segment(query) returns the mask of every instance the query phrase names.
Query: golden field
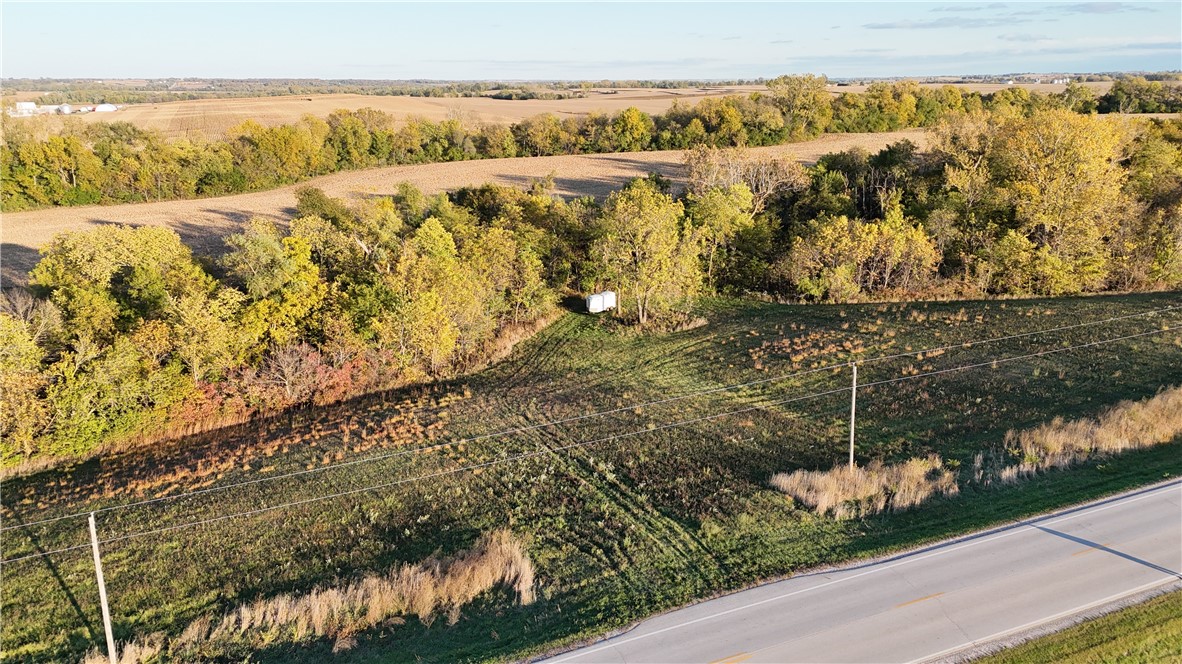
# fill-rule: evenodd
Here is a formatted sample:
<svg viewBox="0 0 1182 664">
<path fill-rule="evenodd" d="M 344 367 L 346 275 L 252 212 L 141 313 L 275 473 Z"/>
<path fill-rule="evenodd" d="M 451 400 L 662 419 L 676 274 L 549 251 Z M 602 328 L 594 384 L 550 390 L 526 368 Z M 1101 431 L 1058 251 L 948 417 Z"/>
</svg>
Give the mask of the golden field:
<svg viewBox="0 0 1182 664">
<path fill-rule="evenodd" d="M 512 186 L 528 186 L 532 181 L 554 175 L 555 193 L 565 196 L 605 196 L 632 178 L 655 172 L 672 179 L 677 187 L 683 177 L 683 151 L 665 151 L 480 160 L 385 167 L 320 176 L 298 184 L 277 189 L 215 198 L 117 205 L 51 208 L 3 215 L 0 268 L 5 286 L 20 283 L 38 259 L 37 248 L 46 245 L 55 234 L 106 224 L 152 225 L 170 227 L 199 252 L 220 253 L 224 236 L 241 230 L 250 217 L 261 216 L 284 223 L 294 211 L 296 189 L 303 186 L 318 186 L 329 195 L 347 199 L 394 194 L 398 183 L 407 181 L 429 194 L 489 182 Z M 824 154 L 860 147 L 872 152 L 905 138 L 924 148 L 929 137 L 921 128 L 901 131 L 865 134 L 831 134 L 812 141 L 752 149 L 750 154 L 763 158 L 788 157 L 811 164 Z"/>
<path fill-rule="evenodd" d="M 767 89 L 761 85 L 670 89 L 640 88 L 590 89 L 583 98 L 551 100 L 502 100 L 489 97 L 425 97 L 336 94 L 207 99 L 148 104 L 128 105 L 115 114 L 89 114 L 68 116 L 84 122 L 125 121 L 145 129 L 154 129 L 171 138 L 200 136 L 213 139 L 222 137 L 227 130 L 247 120 L 253 120 L 268 126 L 294 122 L 307 113 L 321 118 L 339 109 L 374 108 L 393 115 L 400 121 L 410 117 L 420 117 L 436 121 L 458 116 L 471 123 L 508 124 L 542 113 L 551 113 L 561 117 L 584 115 L 597 112 L 610 114 L 632 106 L 651 114 L 666 112 L 676 100 L 692 105 L 708 97 L 748 94 Z M 1066 86 L 1051 84 L 962 84 L 957 87 L 989 94 L 1010 87 L 1021 87 L 1046 94 L 1062 92 Z M 864 92 L 868 85 L 831 85 L 829 90 L 835 95 L 850 92 Z M 1108 81 L 1084 84 L 1102 94 L 1112 85 Z M 48 116 L 49 130 L 61 125 L 67 116 Z M 40 93 L 21 92 L 18 96 L 22 101 L 35 100 Z M 922 87 L 939 88 L 944 83 L 924 83 Z"/>
</svg>

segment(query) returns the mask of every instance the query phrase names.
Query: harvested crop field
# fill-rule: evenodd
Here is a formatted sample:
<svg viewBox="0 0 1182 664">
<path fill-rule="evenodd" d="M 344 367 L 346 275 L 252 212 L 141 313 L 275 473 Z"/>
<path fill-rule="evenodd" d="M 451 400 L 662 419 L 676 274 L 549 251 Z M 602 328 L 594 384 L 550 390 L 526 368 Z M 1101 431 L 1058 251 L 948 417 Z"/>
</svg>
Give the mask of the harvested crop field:
<svg viewBox="0 0 1182 664">
<path fill-rule="evenodd" d="M 554 174 L 556 193 L 563 196 L 605 196 L 632 178 L 656 172 L 677 182 L 681 181 L 683 151 L 646 152 L 482 160 L 389 167 L 339 173 L 320 177 L 279 189 L 215 198 L 108 206 L 65 207 L 4 214 L 0 251 L 0 272 L 5 287 L 25 282 L 25 276 L 38 259 L 37 248 L 46 245 L 55 234 L 105 224 L 169 226 L 198 252 L 217 253 L 223 248 L 222 237 L 240 230 L 251 217 L 260 216 L 285 222 L 294 211 L 294 191 L 301 186 L 317 186 L 331 196 L 347 199 L 394 194 L 397 183 L 408 181 L 429 194 L 489 182 L 512 186 L 527 186 L 533 181 Z M 751 154 L 766 158 L 791 157 L 811 164 L 824 154 L 860 147 L 872 152 L 905 138 L 923 147 L 928 143 L 923 129 L 870 134 L 832 134 L 813 141 L 754 149 Z"/>
<path fill-rule="evenodd" d="M 505 100 L 488 97 L 425 97 L 334 94 L 191 100 L 165 103 L 128 105 L 115 114 L 90 114 L 73 116 L 85 122 L 126 121 L 142 128 L 157 130 L 171 138 L 199 135 L 209 138 L 220 138 L 228 129 L 250 119 L 267 126 L 295 122 L 307 113 L 321 118 L 339 109 L 373 108 L 393 115 L 400 121 L 410 117 L 421 117 L 436 121 L 458 116 L 473 123 L 508 124 L 540 113 L 552 113 L 559 116 L 584 115 L 594 112 L 612 113 L 634 106 L 648 113 L 664 113 L 677 99 L 692 105 L 707 97 L 744 94 L 767 89 L 763 86 L 736 86 L 711 88 L 590 90 L 583 98 L 548 100 Z M 65 117 L 48 115 L 51 123 L 60 123 Z"/>
<path fill-rule="evenodd" d="M 424 97 L 345 94 L 329 94 L 205 99 L 172 102 L 128 105 L 115 114 L 89 114 L 68 116 L 87 123 L 125 121 L 145 129 L 154 129 L 171 138 L 201 136 L 212 139 L 220 138 L 229 129 L 249 119 L 267 126 L 294 122 L 307 113 L 321 118 L 339 109 L 374 108 L 393 115 L 400 121 L 410 117 L 421 117 L 436 121 L 458 116 L 474 124 L 508 124 L 542 113 L 551 113 L 559 116 L 586 115 L 594 112 L 613 113 L 632 106 L 651 114 L 665 113 L 676 100 L 691 105 L 705 98 L 767 91 L 765 85 L 738 85 L 732 86 L 669 89 L 639 88 L 589 89 L 582 98 L 558 99 L 505 100 L 488 97 Z M 987 94 L 1015 86 L 1044 94 L 1060 94 L 1067 86 L 1052 83 L 978 84 L 924 83 L 925 88 L 939 88 L 950 84 L 962 89 Z M 867 84 L 830 84 L 829 91 L 834 95 L 865 92 Z M 56 130 L 67 118 L 62 116 L 43 116 L 48 130 Z M 1107 91 L 1112 82 L 1084 82 L 1099 96 Z M 41 92 L 21 92 L 18 99 L 35 101 Z"/>
</svg>

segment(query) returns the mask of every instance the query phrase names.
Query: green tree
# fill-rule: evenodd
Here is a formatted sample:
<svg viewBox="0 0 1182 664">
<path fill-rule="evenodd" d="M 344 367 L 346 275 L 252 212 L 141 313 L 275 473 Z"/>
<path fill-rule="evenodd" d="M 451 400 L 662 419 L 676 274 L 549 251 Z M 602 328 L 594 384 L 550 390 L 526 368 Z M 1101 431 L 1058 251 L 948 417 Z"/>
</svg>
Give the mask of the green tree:
<svg viewBox="0 0 1182 664">
<path fill-rule="evenodd" d="M 6 313 L 0 313 L 0 466 L 31 457 L 36 451 L 35 441 L 42 430 L 48 423 L 48 412 L 39 394 L 49 384 L 40 369 L 46 353 L 36 342 L 33 334 L 24 322 Z"/>
<path fill-rule="evenodd" d="M 694 226 L 700 230 L 700 235 L 705 246 L 706 260 L 706 281 L 713 286 L 716 255 L 721 251 L 725 253 L 736 235 L 750 227 L 753 222 L 753 196 L 747 185 L 739 183 L 725 188 L 713 188 L 700 195 L 690 194 L 688 198 L 689 204 L 689 216 Z"/>
<path fill-rule="evenodd" d="M 654 317 L 670 312 L 678 305 L 687 303 L 697 291 L 701 283 L 700 240 L 690 229 L 683 229 L 684 211 L 682 204 L 662 193 L 648 180 L 638 179 L 608 198 L 602 215 L 603 236 L 596 245 L 596 253 L 605 267 L 608 281 L 619 289 L 622 295 L 620 305 L 621 311 L 632 311 L 641 325 L 647 325 Z"/>
<path fill-rule="evenodd" d="M 1048 262 L 1046 269 L 1064 269 L 1072 291 L 1094 290 L 1102 286 L 1108 271 L 1104 239 L 1112 232 L 1126 205 L 1122 191 L 1127 175 L 1121 164 L 1128 138 L 1121 127 L 1106 118 L 1080 115 L 1064 110 L 1037 111 L 1029 118 L 1013 118 L 1005 124 L 995 166 L 1002 174 L 1004 191 L 1013 207 L 1020 229 L 1056 260 Z"/>
<path fill-rule="evenodd" d="M 235 324 L 235 320 L 244 298 L 240 292 L 233 289 L 223 288 L 213 297 L 191 294 L 172 299 L 170 304 L 175 352 L 188 371 L 194 383 L 216 376 L 231 365 L 240 354 L 237 344 L 239 334 Z"/>
<path fill-rule="evenodd" d="M 833 116 L 832 97 L 827 89 L 828 81 L 826 77 L 809 74 L 801 76 L 781 76 L 770 81 L 767 85 L 774 104 L 780 109 L 791 136 L 795 140 L 815 137 L 827 131 Z"/>
<path fill-rule="evenodd" d="M 225 242 L 232 250 L 221 260 L 231 278 L 242 286 L 250 299 L 241 314 L 242 330 L 252 350 L 257 353 L 271 345 L 286 346 L 316 324 L 311 316 L 319 307 L 327 292 L 327 286 L 321 278 L 319 269 L 312 259 L 311 247 L 307 239 L 297 236 L 282 236 L 271 222 L 256 218 L 251 221 L 245 232 L 229 236 Z"/>
<path fill-rule="evenodd" d="M 213 290 L 215 283 L 194 260 L 191 251 L 172 230 L 156 227 L 101 226 L 92 230 L 60 234 L 42 251 L 43 258 L 30 274 L 30 282 L 34 289 L 60 306 L 74 337 L 88 336 L 106 340 L 117 330 L 129 330 L 144 319 L 160 319 L 166 317 L 169 298 L 192 294 L 206 294 Z"/>
<path fill-rule="evenodd" d="M 655 131 L 655 124 L 651 116 L 634 107 L 629 107 L 617 115 L 611 124 L 612 132 L 615 138 L 615 146 L 617 151 L 640 151 L 648 149 L 652 142 Z"/>
</svg>

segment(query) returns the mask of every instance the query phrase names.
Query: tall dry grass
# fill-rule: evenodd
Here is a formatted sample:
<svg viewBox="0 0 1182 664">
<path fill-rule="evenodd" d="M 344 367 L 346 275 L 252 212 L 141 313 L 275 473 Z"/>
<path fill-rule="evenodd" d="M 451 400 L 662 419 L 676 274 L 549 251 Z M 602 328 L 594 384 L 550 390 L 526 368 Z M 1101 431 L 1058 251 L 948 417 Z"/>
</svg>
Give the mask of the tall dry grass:
<svg viewBox="0 0 1182 664">
<path fill-rule="evenodd" d="M 937 455 L 933 454 L 923 458 L 913 458 L 901 464 L 885 465 L 877 460 L 865 467 L 837 466 L 828 471 L 797 470 L 791 473 L 779 473 L 771 478 L 771 485 L 822 515 L 830 514 L 839 519 L 858 517 L 884 512 L 904 510 L 924 502 L 936 495 L 950 496 L 959 493 L 955 473 L 944 467 L 944 461 Z"/>
<path fill-rule="evenodd" d="M 1124 401 L 1106 410 L 1095 419 L 1087 418 L 1069 421 L 1057 417 L 1048 423 L 1023 431 L 1008 431 L 1005 438 L 1005 446 L 1010 454 L 1020 456 L 1020 462 L 1002 467 L 997 478 L 1004 483 L 1011 483 L 1045 469 L 1066 467 L 1096 456 L 1112 454 L 1169 442 L 1182 434 L 1182 386 L 1163 389 L 1154 397 L 1140 401 Z"/>
<path fill-rule="evenodd" d="M 167 643 L 160 633 L 122 645 L 120 649 L 120 664 L 151 661 L 166 650 L 180 659 L 204 659 L 229 644 L 256 648 L 279 642 L 298 642 L 313 638 L 334 638 L 338 647 L 351 645 L 353 635 L 380 624 L 399 622 L 403 616 L 414 615 L 429 625 L 439 613 L 446 614 L 451 625 L 459 619 L 460 609 L 484 592 L 503 584 L 513 588 L 521 605 L 534 602 L 534 568 L 520 541 L 505 529 L 485 534 L 475 547 L 450 559 L 431 559 L 415 565 L 405 565 L 384 575 L 369 575 L 343 586 L 322 588 L 306 594 L 283 594 L 234 608 L 216 622 L 207 617 L 191 623 L 180 636 Z M 90 651 L 83 664 L 100 664 L 107 659 L 100 651 Z"/>
</svg>

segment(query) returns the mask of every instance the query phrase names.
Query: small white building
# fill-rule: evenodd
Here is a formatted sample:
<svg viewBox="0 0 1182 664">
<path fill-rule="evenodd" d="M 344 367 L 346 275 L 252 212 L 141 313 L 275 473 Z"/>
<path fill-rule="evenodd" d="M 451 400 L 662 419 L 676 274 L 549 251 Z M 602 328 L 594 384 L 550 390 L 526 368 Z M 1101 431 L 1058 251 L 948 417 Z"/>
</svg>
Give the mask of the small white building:
<svg viewBox="0 0 1182 664">
<path fill-rule="evenodd" d="M 10 110 L 9 115 L 16 117 L 30 117 L 38 112 L 36 102 L 15 102 L 14 107 Z"/>
<path fill-rule="evenodd" d="M 617 308 L 617 302 L 616 293 L 612 291 L 604 291 L 586 297 L 586 304 L 588 313 L 596 314 Z"/>
<path fill-rule="evenodd" d="M 73 107 L 69 104 L 60 104 L 56 109 L 57 114 L 66 115 L 73 113 L 74 111 Z"/>
<path fill-rule="evenodd" d="M 118 110 L 116 106 L 112 104 L 106 103 L 102 103 L 94 107 L 94 112 L 99 113 L 105 113 L 114 112 Z"/>
</svg>

